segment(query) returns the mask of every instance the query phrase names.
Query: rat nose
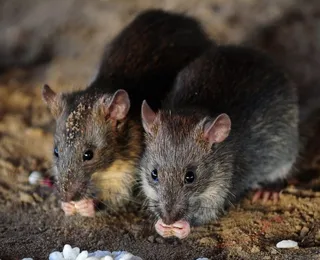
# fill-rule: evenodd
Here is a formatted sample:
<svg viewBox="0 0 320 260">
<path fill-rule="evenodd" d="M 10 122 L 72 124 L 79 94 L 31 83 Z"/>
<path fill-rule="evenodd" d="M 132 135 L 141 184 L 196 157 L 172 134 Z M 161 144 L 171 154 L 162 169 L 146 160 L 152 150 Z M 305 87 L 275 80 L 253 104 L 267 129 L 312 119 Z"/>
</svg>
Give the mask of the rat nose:
<svg viewBox="0 0 320 260">
<path fill-rule="evenodd" d="M 161 217 L 164 224 L 169 225 L 170 225 L 182 219 L 183 215 L 183 211 L 176 208 L 167 208 L 162 212 Z"/>
<path fill-rule="evenodd" d="M 66 184 L 62 185 L 61 189 L 60 187 L 60 192 L 61 198 L 64 202 L 77 201 L 82 199 L 84 191 L 82 190 L 82 186 L 81 184 L 73 183 L 71 184 L 70 182 L 70 185 Z"/>
<path fill-rule="evenodd" d="M 68 191 L 67 193 L 66 191 L 65 199 L 66 197 L 66 202 L 75 201 L 81 200 L 81 193 L 80 193 L 77 191 Z"/>
</svg>

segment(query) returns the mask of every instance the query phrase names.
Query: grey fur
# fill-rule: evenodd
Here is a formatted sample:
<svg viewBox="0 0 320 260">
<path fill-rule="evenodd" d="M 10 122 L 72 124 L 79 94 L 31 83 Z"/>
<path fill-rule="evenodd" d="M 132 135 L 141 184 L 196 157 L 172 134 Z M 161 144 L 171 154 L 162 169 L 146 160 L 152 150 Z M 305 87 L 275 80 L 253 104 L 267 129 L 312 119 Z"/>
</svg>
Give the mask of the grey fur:
<svg viewBox="0 0 320 260">
<path fill-rule="evenodd" d="M 179 73 L 175 87 L 163 109 L 158 113 L 151 132 L 146 134 L 146 148 L 141 163 L 142 188 L 149 201 L 150 207 L 166 224 L 171 224 L 181 219 L 187 220 L 193 225 L 199 225 L 215 219 L 232 203 L 238 201 L 245 192 L 251 188 L 274 182 L 287 177 L 296 158 L 298 149 L 298 120 L 297 97 L 295 87 L 271 61 L 261 53 L 244 47 L 228 46 L 213 47 Z M 227 113 L 232 121 L 231 131 L 226 140 L 209 147 L 203 137 L 203 130 L 205 122 L 214 120 L 221 113 Z M 195 183 L 184 184 L 185 173 L 190 169 L 196 173 Z M 158 170 L 158 182 L 154 182 L 150 175 L 153 168 Z"/>
</svg>

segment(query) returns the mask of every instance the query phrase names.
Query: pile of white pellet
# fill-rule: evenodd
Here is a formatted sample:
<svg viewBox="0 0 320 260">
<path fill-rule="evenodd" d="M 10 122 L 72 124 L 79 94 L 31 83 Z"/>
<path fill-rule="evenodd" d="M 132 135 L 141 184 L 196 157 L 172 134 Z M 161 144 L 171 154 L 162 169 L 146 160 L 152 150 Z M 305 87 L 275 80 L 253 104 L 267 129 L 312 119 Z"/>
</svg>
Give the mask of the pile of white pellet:
<svg viewBox="0 0 320 260">
<path fill-rule="evenodd" d="M 124 251 L 116 251 L 112 252 L 108 251 L 102 251 L 100 250 L 90 253 L 87 251 L 80 251 L 80 248 L 76 247 L 72 248 L 68 243 L 64 247 L 62 252 L 57 251 L 53 252 L 49 255 L 49 260 L 142 260 L 142 258 L 135 256 L 128 252 Z M 21 260 L 34 260 L 31 258 L 25 258 Z"/>
<path fill-rule="evenodd" d="M 124 251 L 116 251 L 112 252 L 108 251 L 100 251 L 100 250 L 90 253 L 87 251 L 80 251 L 80 248 L 76 247 L 72 248 L 68 243 L 64 247 L 62 252 L 57 251 L 53 252 L 49 255 L 49 260 L 142 260 L 142 258 L 135 256 L 128 252 Z M 34 260 L 31 258 L 24 258 L 21 260 Z M 210 259 L 204 258 L 200 258 L 197 260 L 208 260 Z"/>
</svg>

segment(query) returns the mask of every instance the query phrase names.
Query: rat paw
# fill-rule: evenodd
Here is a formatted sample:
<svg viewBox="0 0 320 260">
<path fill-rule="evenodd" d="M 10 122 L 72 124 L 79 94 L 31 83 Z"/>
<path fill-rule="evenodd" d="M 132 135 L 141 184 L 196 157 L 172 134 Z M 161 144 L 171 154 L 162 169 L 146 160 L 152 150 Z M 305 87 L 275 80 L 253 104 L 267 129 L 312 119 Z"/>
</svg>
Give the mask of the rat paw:
<svg viewBox="0 0 320 260">
<path fill-rule="evenodd" d="M 252 203 L 254 203 L 260 200 L 264 204 L 268 202 L 268 201 L 272 201 L 274 204 L 278 203 L 280 199 L 280 195 L 283 189 L 287 187 L 288 185 L 288 181 L 284 179 L 282 179 L 275 182 L 269 183 L 259 183 L 258 186 L 261 186 L 257 189 L 255 189 L 255 193 L 252 198 Z"/>
<path fill-rule="evenodd" d="M 268 202 L 268 201 L 272 201 L 274 203 L 278 203 L 280 199 L 280 193 L 279 191 L 275 191 L 263 190 L 263 189 L 255 192 L 254 196 L 252 198 L 252 202 L 254 203 L 261 199 L 261 202 L 264 204 Z"/>
<path fill-rule="evenodd" d="M 76 203 L 74 204 L 77 211 L 81 216 L 90 217 L 94 217 L 95 215 L 95 204 L 93 200 L 91 199 L 85 199 L 81 200 L 73 203 Z"/>
<path fill-rule="evenodd" d="M 74 203 L 70 202 L 61 202 L 61 207 L 64 212 L 66 216 L 70 216 L 76 214 L 76 210 L 77 211 L 75 207 Z"/>
<path fill-rule="evenodd" d="M 180 239 L 183 239 L 187 237 L 190 233 L 190 226 L 188 222 L 183 220 L 178 221 L 171 225 L 167 225 L 161 220 L 163 219 L 159 219 L 155 225 L 155 230 L 156 228 L 157 233 L 163 237 L 170 237 L 174 236 Z"/>
</svg>

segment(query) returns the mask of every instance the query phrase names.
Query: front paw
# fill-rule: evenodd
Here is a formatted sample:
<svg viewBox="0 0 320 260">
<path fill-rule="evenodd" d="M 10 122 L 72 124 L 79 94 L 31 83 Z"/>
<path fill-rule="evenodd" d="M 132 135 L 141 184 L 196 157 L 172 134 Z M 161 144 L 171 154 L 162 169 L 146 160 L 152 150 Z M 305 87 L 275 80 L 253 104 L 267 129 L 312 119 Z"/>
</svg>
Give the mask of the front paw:
<svg viewBox="0 0 320 260">
<path fill-rule="evenodd" d="M 61 202 L 61 207 L 64 212 L 66 216 L 70 216 L 76 214 L 77 210 L 76 211 L 75 204 L 72 202 Z"/>
<path fill-rule="evenodd" d="M 94 217 L 96 212 L 95 211 L 95 204 L 93 199 L 85 199 L 75 202 L 74 203 L 76 209 L 78 214 L 82 215 L 80 216 L 90 217 Z"/>
</svg>

